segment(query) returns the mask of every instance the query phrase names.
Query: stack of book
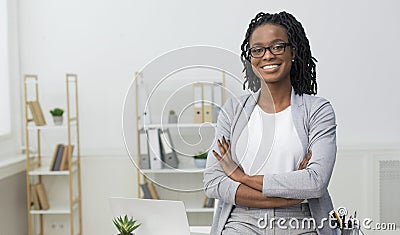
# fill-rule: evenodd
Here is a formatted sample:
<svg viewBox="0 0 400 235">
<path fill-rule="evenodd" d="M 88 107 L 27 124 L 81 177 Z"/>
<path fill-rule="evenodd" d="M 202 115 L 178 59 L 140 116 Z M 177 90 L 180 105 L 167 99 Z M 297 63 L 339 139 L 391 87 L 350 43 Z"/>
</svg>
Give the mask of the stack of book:
<svg viewBox="0 0 400 235">
<path fill-rule="evenodd" d="M 144 131 L 140 131 L 140 147 L 139 145 L 140 153 L 140 162 L 139 164 L 141 169 L 174 169 L 178 168 L 178 159 L 175 151 L 173 147 L 172 140 L 168 129 L 164 130 L 160 128 L 155 128 Z"/>
<path fill-rule="evenodd" d="M 220 109 L 223 104 L 223 98 L 222 83 L 213 82 L 215 83 L 197 83 L 193 84 L 194 108 L 194 123 L 206 123 L 204 122 L 212 123 L 216 123 Z"/>
<path fill-rule="evenodd" d="M 50 165 L 50 170 L 53 171 L 63 171 L 68 170 L 69 162 L 71 158 L 72 160 L 72 154 L 74 147 L 74 145 L 68 145 L 58 144 L 54 152 L 51 164 Z"/>
<path fill-rule="evenodd" d="M 28 104 L 28 106 L 31 112 L 33 120 L 36 126 L 41 126 L 46 125 L 46 123 L 41 107 L 39 102 L 37 101 L 29 101 Z"/>
<path fill-rule="evenodd" d="M 202 207 L 205 208 L 213 208 L 215 203 L 215 199 L 213 198 L 211 198 L 205 197 L 203 201 L 203 203 Z"/>
<path fill-rule="evenodd" d="M 146 183 L 140 184 L 143 194 L 143 198 L 146 199 L 160 199 L 156 190 L 153 183 L 149 182 L 144 182 Z"/>
<path fill-rule="evenodd" d="M 32 185 L 31 194 L 32 192 L 33 202 L 33 206 L 35 210 L 48 210 L 50 206 L 49 205 L 46 193 L 44 187 L 42 183 L 40 183 Z"/>
</svg>

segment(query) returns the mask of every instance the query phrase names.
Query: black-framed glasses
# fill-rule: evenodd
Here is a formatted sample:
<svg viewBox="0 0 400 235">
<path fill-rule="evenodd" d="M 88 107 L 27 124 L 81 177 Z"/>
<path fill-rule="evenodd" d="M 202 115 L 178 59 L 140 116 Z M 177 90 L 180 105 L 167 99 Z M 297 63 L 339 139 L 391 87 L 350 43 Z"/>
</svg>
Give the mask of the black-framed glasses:
<svg viewBox="0 0 400 235">
<path fill-rule="evenodd" d="M 266 47 L 262 46 L 255 46 L 249 49 L 248 51 L 250 56 L 254 58 L 260 58 L 264 56 L 267 50 L 269 50 L 271 54 L 276 55 L 280 55 L 284 53 L 286 48 L 286 47 L 291 45 L 290 43 L 282 42 L 278 42 L 280 43 L 275 43 L 270 46 Z"/>
</svg>

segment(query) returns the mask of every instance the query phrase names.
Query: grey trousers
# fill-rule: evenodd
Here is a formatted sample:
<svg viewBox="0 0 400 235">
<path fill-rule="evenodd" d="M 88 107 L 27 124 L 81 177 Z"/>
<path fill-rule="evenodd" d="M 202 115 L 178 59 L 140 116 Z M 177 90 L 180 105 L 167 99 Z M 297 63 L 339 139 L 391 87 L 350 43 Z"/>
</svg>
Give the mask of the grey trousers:
<svg viewBox="0 0 400 235">
<path fill-rule="evenodd" d="M 298 235 L 303 234 L 306 235 L 316 235 L 317 233 L 314 225 L 318 227 L 318 221 L 313 223 L 308 203 L 302 203 L 294 206 L 279 208 L 263 209 L 238 206 L 234 206 L 222 232 L 222 235 Z"/>
</svg>

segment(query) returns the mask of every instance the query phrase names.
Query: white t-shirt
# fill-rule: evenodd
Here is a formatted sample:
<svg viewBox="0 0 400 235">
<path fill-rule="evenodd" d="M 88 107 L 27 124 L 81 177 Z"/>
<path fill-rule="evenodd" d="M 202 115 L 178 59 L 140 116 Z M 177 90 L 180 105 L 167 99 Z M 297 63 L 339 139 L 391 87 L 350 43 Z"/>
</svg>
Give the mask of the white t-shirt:
<svg viewBox="0 0 400 235">
<path fill-rule="evenodd" d="M 250 117 L 247 128 L 241 133 L 236 146 L 236 151 L 238 159 L 245 173 L 249 175 L 254 175 L 275 174 L 289 172 L 297 170 L 300 163 L 304 156 L 303 148 L 294 125 L 291 110 L 291 106 L 280 112 L 272 114 L 264 112 L 257 104 Z"/>
</svg>

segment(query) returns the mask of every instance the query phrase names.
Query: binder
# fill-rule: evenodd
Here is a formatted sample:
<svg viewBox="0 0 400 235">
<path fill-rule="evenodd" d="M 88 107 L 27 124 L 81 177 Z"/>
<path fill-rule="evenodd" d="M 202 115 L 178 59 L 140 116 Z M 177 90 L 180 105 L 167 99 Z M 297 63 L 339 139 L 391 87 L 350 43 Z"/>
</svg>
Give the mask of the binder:
<svg viewBox="0 0 400 235">
<path fill-rule="evenodd" d="M 212 89 L 213 110 L 213 123 L 217 123 L 218 116 L 221 108 L 223 104 L 222 96 L 222 92 L 223 86 L 222 88 L 222 83 L 214 83 Z"/>
<path fill-rule="evenodd" d="M 203 91 L 203 98 L 202 96 L 203 104 L 203 122 L 207 122 L 212 123 L 213 121 L 213 99 L 212 95 L 213 91 L 213 86 L 214 85 L 205 83 L 205 84 L 202 85 Z"/>
<path fill-rule="evenodd" d="M 139 133 L 139 150 L 140 154 L 139 165 L 140 169 L 150 169 L 150 163 L 148 147 L 148 143 L 147 134 L 145 130 L 141 130 Z"/>
<path fill-rule="evenodd" d="M 55 163 L 59 149 L 62 144 L 57 144 L 55 149 L 53 155 L 49 170 L 52 171 L 54 168 Z"/>
<path fill-rule="evenodd" d="M 150 168 L 153 169 L 162 169 L 162 162 L 160 144 L 159 134 L 159 130 L 157 129 L 150 129 L 147 131 L 148 135 L 148 148 L 150 160 Z"/>
<path fill-rule="evenodd" d="M 148 186 L 148 183 L 146 182 L 142 184 L 140 184 L 140 188 L 141 187 L 144 197 L 142 198 L 147 199 L 152 199 L 152 196 Z"/>
<path fill-rule="evenodd" d="M 159 129 L 159 134 L 162 152 L 163 168 L 178 168 L 178 159 L 176 153 L 174 149 L 169 130 L 168 129 L 164 130 Z"/>
<path fill-rule="evenodd" d="M 61 144 L 58 149 L 57 152 L 56 158 L 52 169 L 54 171 L 59 171 L 60 169 L 62 158 L 64 151 L 65 146 Z"/>
<path fill-rule="evenodd" d="M 203 103 L 202 99 L 203 97 L 203 93 L 202 84 L 200 83 L 195 83 L 197 84 L 193 84 L 194 103 L 194 123 L 203 123 L 204 120 L 203 115 Z"/>
</svg>

